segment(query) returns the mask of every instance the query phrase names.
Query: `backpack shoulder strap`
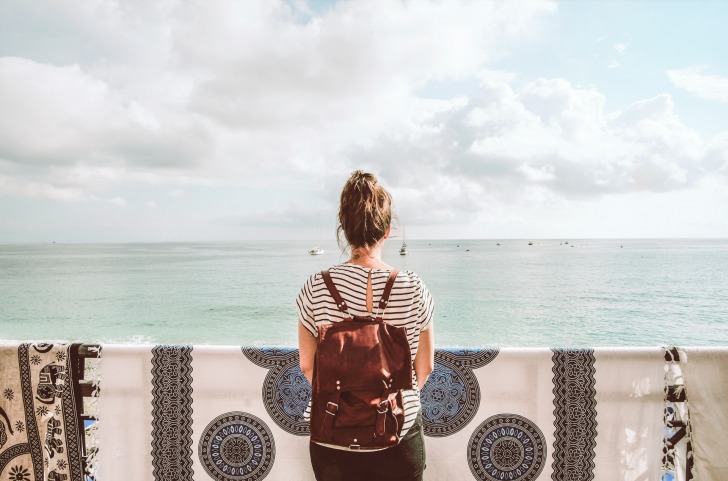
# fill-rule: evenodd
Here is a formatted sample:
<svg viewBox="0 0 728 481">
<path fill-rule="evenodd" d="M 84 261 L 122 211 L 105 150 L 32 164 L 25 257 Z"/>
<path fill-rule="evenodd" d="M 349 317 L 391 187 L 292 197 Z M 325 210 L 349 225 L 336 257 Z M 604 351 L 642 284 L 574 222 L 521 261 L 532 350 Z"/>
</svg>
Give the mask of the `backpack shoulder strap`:
<svg viewBox="0 0 728 481">
<path fill-rule="evenodd" d="M 325 270 L 321 272 L 324 282 L 326 286 L 333 298 L 339 310 L 345 314 L 350 317 L 348 310 L 348 306 L 336 288 L 331 277 L 329 270 Z"/>
<path fill-rule="evenodd" d="M 390 272 L 390 273 L 381 298 L 379 302 L 379 307 L 377 308 L 383 312 L 386 308 L 394 283 L 399 272 L 399 270 L 395 269 Z"/>
</svg>

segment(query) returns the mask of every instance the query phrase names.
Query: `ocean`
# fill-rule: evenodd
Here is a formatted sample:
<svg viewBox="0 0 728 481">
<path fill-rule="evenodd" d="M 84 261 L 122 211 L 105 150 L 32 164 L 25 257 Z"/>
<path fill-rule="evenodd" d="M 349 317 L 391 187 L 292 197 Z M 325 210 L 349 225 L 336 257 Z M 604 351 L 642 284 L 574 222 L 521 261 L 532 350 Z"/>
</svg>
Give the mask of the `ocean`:
<svg viewBox="0 0 728 481">
<path fill-rule="evenodd" d="M 503 240 L 408 240 L 409 255 L 398 256 L 399 242 L 393 239 L 384 247 L 383 260 L 397 268 L 415 270 L 424 281 L 435 299 L 435 336 L 437 346 L 578 347 L 686 345 L 728 345 L 728 240 L 575 240 Z M 323 244 L 325 255 L 309 256 L 309 241 L 252 241 L 230 243 L 38 244 L 0 245 L 0 340 L 82 341 L 86 342 L 245 345 L 295 345 L 297 336 L 295 298 L 309 274 L 346 260 L 333 241 Z"/>
</svg>

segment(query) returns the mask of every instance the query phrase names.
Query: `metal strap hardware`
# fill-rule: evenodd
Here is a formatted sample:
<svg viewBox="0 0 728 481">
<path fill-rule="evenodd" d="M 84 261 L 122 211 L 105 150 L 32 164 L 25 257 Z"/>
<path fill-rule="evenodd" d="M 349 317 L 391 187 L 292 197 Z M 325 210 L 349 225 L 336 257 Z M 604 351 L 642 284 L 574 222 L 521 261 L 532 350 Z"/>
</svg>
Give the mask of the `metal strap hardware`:
<svg viewBox="0 0 728 481">
<path fill-rule="evenodd" d="M 328 402 L 327 404 L 326 411 L 327 414 L 334 415 L 338 412 L 338 408 L 339 408 L 338 404 L 332 402 Z"/>
</svg>

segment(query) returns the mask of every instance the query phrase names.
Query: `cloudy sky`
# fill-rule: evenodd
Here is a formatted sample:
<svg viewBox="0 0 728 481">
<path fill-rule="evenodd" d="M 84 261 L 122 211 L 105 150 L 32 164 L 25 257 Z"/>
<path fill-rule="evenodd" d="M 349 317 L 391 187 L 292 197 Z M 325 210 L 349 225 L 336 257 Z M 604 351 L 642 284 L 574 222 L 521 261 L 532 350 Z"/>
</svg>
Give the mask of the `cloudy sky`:
<svg viewBox="0 0 728 481">
<path fill-rule="evenodd" d="M 396 211 L 410 238 L 549 238 L 728 237 L 728 28 L 728 2 L 460 1 L 238 1 L 0 0 L 0 242 L 51 242 L 171 241 L 316 238 L 317 214 L 327 238 L 333 239 L 337 194 L 351 170 L 361 168 L 375 172 L 394 195 Z"/>
</svg>

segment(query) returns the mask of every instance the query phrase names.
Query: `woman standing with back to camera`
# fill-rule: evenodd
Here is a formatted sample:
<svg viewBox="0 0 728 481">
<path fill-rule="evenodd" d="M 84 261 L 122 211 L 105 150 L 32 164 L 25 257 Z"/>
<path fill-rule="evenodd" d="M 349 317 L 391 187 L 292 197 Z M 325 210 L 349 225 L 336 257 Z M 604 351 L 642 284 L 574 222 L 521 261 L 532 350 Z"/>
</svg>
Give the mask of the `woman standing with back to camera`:
<svg viewBox="0 0 728 481">
<path fill-rule="evenodd" d="M 299 348 L 301 369 L 316 391 L 317 379 L 329 366 L 320 364 L 337 364 L 336 358 L 317 357 L 317 349 L 338 322 L 346 321 L 340 328 L 362 324 L 361 320 L 380 321 L 400 332 L 402 342 L 409 353 L 411 364 L 407 363 L 407 374 L 412 370 L 412 382 L 400 391 L 396 401 L 382 401 L 392 412 L 398 411 L 399 421 L 386 421 L 383 414 L 375 426 L 398 425 L 401 433 L 398 444 L 382 449 L 365 449 L 356 444 L 315 442 L 312 415 L 312 441 L 310 445 L 311 462 L 317 481 L 352 480 L 422 480 L 425 463 L 425 455 L 419 393 L 434 366 L 433 303 L 430 293 L 417 275 L 409 270 L 399 272 L 382 261 L 381 256 L 383 244 L 390 234 L 392 217 L 391 196 L 378 182 L 373 174 L 355 171 L 347 181 L 341 193 L 337 233 L 340 243 L 342 233 L 352 256 L 348 261 L 330 268 L 327 275 L 334 286 L 328 286 L 323 273 L 316 273 L 309 278 L 297 298 L 299 317 Z M 337 403 L 327 402 L 324 414 L 318 418 L 328 422 L 329 414 L 333 420 L 343 401 L 336 398 Z M 356 366 L 345 375 L 342 385 L 347 385 L 364 375 L 356 372 Z M 347 364 L 346 356 L 342 353 L 341 362 Z M 319 363 L 314 374 L 314 358 Z M 380 338 L 375 346 L 380 347 Z"/>
</svg>

